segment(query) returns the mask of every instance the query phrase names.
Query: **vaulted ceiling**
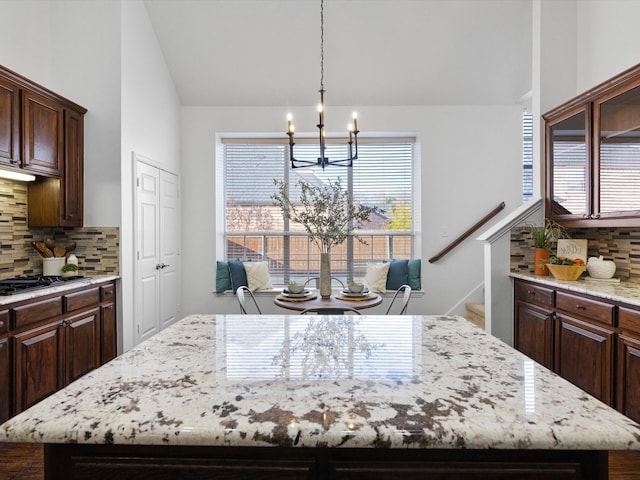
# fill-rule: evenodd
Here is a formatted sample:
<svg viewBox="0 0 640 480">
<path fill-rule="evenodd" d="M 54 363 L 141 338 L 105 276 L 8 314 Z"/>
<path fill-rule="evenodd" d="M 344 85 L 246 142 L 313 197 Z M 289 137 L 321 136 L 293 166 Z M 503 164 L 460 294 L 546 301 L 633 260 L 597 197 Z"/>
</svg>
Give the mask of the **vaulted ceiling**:
<svg viewBox="0 0 640 480">
<path fill-rule="evenodd" d="M 325 86 L 328 105 L 512 105 L 531 88 L 531 0 L 325 0 Z M 320 0 L 145 0 L 146 7 L 183 105 L 208 106 L 302 106 L 317 104 L 320 79 Z"/>
</svg>

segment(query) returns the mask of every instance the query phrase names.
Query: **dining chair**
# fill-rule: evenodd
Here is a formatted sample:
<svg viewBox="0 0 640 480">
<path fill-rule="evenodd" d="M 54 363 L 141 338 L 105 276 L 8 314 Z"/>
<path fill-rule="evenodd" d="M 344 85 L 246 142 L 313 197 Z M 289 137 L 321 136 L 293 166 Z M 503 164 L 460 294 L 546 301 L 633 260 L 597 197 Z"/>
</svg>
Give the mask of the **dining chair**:
<svg viewBox="0 0 640 480">
<path fill-rule="evenodd" d="M 399 287 L 396 291 L 392 299 L 386 312 L 386 315 L 389 315 L 396 300 L 402 292 L 402 295 L 399 313 L 397 313 L 401 315 L 405 315 L 406 313 L 412 290 L 410 286 L 405 284 Z"/>
<path fill-rule="evenodd" d="M 315 288 L 319 288 L 319 285 L 320 277 L 311 277 L 313 278 L 309 278 L 304 284 L 305 289 L 311 282 L 315 282 Z M 331 277 L 332 285 L 335 281 L 335 283 L 339 284 L 341 288 L 345 288 L 345 286 L 341 279 L 340 279 L 336 277 Z"/>
<path fill-rule="evenodd" d="M 254 304 L 258 314 L 262 314 L 262 313 L 255 298 L 250 289 L 246 286 L 240 286 L 236 291 L 236 296 L 237 296 L 240 308 L 242 314 L 248 314 L 247 306 L 248 300 L 246 299 L 250 297 Z"/>
<path fill-rule="evenodd" d="M 305 315 L 309 313 L 316 313 L 319 315 L 342 315 L 347 312 L 351 312 L 357 315 L 361 315 L 359 311 L 352 307 L 345 306 L 337 307 L 319 307 L 311 307 L 304 309 L 301 313 L 301 315 Z"/>
</svg>

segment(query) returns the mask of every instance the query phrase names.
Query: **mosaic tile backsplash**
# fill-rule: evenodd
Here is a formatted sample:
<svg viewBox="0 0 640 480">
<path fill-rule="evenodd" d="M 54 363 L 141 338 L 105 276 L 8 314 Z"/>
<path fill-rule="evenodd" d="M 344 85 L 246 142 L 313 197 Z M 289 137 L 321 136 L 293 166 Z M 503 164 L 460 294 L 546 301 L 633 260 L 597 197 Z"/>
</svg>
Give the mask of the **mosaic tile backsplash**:
<svg viewBox="0 0 640 480">
<path fill-rule="evenodd" d="M 588 240 L 588 257 L 596 257 L 602 255 L 605 260 L 613 260 L 616 264 L 616 271 L 615 276 L 627 281 L 640 283 L 640 228 L 636 227 L 627 228 L 607 228 L 567 229 L 571 238 Z M 534 255 L 533 245 L 527 228 L 518 228 L 511 231 L 511 253 L 510 266 L 511 272 L 524 273 L 533 273 Z M 555 244 L 551 249 L 552 255 L 555 250 Z"/>
<path fill-rule="evenodd" d="M 42 256 L 31 247 L 31 242 L 51 238 L 61 245 L 66 245 L 70 242 L 76 242 L 77 246 L 73 253 L 79 258 L 80 275 L 119 275 L 119 227 L 51 228 L 29 228 L 27 224 L 27 184 L 4 179 L 0 179 L 0 279 L 18 276 L 42 274 Z"/>
</svg>

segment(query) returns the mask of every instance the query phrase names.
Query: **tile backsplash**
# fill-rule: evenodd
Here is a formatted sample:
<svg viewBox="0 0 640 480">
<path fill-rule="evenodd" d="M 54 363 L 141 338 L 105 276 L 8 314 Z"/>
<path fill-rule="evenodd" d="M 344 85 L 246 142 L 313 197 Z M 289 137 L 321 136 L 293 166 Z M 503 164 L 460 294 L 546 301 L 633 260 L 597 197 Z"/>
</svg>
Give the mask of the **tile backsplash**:
<svg viewBox="0 0 640 480">
<path fill-rule="evenodd" d="M 616 271 L 615 276 L 627 281 L 640 282 L 640 227 L 630 227 L 626 228 L 605 228 L 569 229 L 568 232 L 571 238 L 588 240 L 588 257 L 601 255 L 607 260 L 613 260 L 616 264 Z M 533 246 L 529 233 L 526 228 L 518 228 L 511 231 L 511 253 L 510 268 L 512 272 L 527 273 L 533 273 Z M 555 244 L 551 249 L 552 254 L 555 250 Z"/>
<path fill-rule="evenodd" d="M 76 242 L 76 248 L 73 253 L 79 258 L 80 275 L 119 274 L 119 227 L 52 228 L 27 227 L 27 184 L 4 179 L 0 179 L 0 279 L 18 276 L 42 274 L 42 257 L 31 247 L 31 242 L 51 237 L 57 244 L 66 245 L 70 242 Z"/>
</svg>

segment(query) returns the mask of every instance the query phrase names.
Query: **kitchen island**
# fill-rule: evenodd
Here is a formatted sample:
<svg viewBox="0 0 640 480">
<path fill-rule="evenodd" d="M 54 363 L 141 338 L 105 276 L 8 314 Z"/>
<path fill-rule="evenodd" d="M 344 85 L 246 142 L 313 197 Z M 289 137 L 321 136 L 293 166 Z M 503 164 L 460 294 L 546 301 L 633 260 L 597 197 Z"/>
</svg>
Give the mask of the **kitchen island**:
<svg viewBox="0 0 640 480">
<path fill-rule="evenodd" d="M 368 478 L 483 478 L 606 479 L 608 450 L 640 450 L 640 426 L 458 316 L 357 316 L 191 315 L 0 426 L 0 441 L 44 443 L 47 478 L 101 479 L 114 478 Z"/>
</svg>

